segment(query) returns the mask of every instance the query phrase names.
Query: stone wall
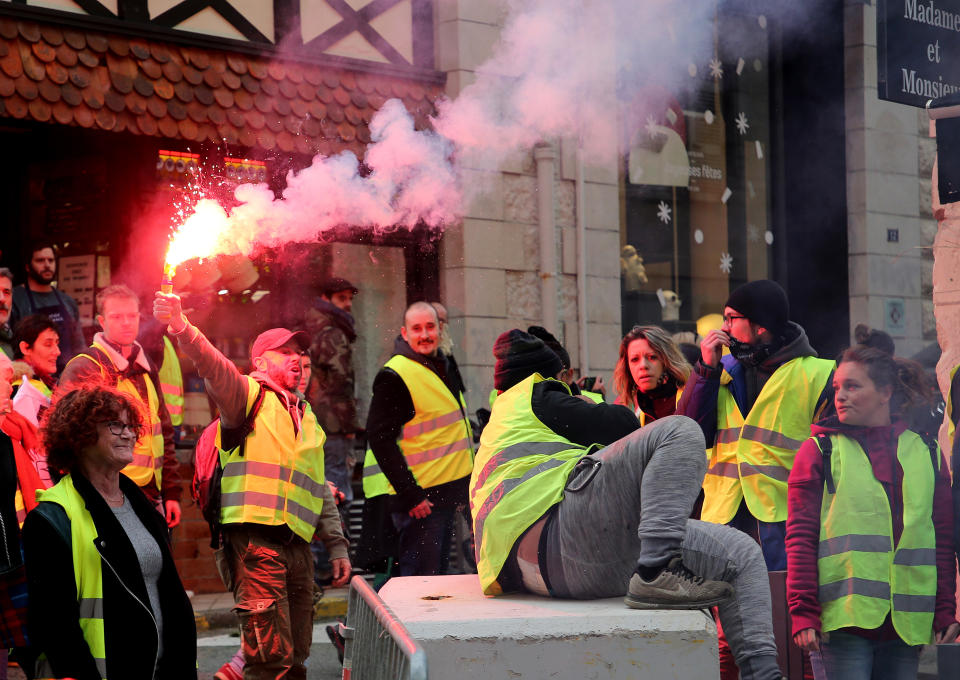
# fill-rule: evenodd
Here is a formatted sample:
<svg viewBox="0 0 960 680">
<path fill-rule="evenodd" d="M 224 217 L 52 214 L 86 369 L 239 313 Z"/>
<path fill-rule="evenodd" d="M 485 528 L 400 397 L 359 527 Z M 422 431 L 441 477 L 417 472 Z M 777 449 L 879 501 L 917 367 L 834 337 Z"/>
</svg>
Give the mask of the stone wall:
<svg viewBox="0 0 960 680">
<path fill-rule="evenodd" d="M 540 244 L 536 166 L 531 149 L 526 149 L 496 167 L 467 160 L 467 184 L 473 192 L 463 222 L 448 228 L 442 242 L 441 283 L 442 297 L 449 310 L 458 361 L 463 370 L 471 410 L 486 405 L 486 397 L 493 385 L 493 342 L 500 333 L 513 328 L 543 323 L 543 301 L 541 297 Z M 620 335 L 619 241 L 620 213 L 616 166 L 607 167 L 585 166 L 584 211 L 587 234 L 586 238 L 589 364 L 581 373 L 602 374 L 609 385 Z M 495 0 L 439 0 L 437 7 L 438 68 L 447 73 L 447 96 L 454 98 L 475 79 L 475 70 L 493 52 L 503 19 L 502 8 Z M 546 140 L 557 152 L 554 177 L 554 212 L 559 283 L 557 304 L 560 329 L 551 329 L 567 347 L 574 365 L 580 368 L 577 298 L 575 147 L 565 140 Z"/>
<path fill-rule="evenodd" d="M 849 285 L 851 331 L 860 322 L 888 332 L 894 337 L 899 355 L 910 356 L 935 340 L 932 298 L 932 242 L 937 229 L 930 203 L 930 176 L 935 149 L 930 140 L 926 113 L 910 106 L 879 100 L 877 88 L 876 7 L 856 0 L 845 0 L 845 94 Z M 903 319 L 894 315 L 902 307 Z"/>
</svg>

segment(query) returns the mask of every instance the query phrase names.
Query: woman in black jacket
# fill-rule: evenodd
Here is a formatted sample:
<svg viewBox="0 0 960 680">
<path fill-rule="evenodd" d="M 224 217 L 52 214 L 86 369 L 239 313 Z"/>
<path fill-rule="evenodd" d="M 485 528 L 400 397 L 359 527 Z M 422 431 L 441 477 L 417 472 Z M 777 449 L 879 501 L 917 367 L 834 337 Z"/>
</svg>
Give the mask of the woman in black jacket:
<svg viewBox="0 0 960 680">
<path fill-rule="evenodd" d="M 133 460 L 134 446 L 142 430 L 138 406 L 129 396 L 114 389 L 97 386 L 80 388 L 61 397 L 51 409 L 41 431 L 51 468 L 67 473 L 54 487 L 37 495 L 40 503 L 26 518 L 23 535 L 28 578 L 30 640 L 40 654 L 37 677 L 70 677 L 79 680 L 110 678 L 176 679 L 196 677 L 196 632 L 192 608 L 178 576 L 168 547 L 164 520 L 133 482 L 119 472 Z"/>
</svg>

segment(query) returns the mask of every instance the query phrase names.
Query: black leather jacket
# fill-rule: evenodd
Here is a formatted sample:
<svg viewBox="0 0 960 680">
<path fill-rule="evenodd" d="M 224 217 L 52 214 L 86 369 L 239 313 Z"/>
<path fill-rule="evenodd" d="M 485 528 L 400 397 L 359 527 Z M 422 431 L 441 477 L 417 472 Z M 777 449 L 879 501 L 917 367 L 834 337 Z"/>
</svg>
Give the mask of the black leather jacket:
<svg viewBox="0 0 960 680">
<path fill-rule="evenodd" d="M 100 676 L 79 626 L 79 613 L 72 555 L 70 521 L 59 504 L 41 502 L 27 517 L 23 531 L 23 537 L 30 603 L 28 617 L 32 646 L 46 655 L 57 677 L 70 677 L 79 680 L 99 680 Z M 77 470 L 72 475 L 75 488 L 84 500 L 99 534 L 94 543 L 102 558 L 103 608 L 107 677 L 152 679 L 158 643 L 157 630 L 136 553 L 124 530 L 103 498 Z M 163 519 L 133 482 L 121 474 L 120 485 L 134 511 L 161 548 L 163 564 L 158 585 L 162 609 L 164 655 L 159 664 L 158 678 L 173 680 L 197 677 L 196 630 L 192 607 L 178 576 L 167 541 L 166 527 Z"/>
</svg>

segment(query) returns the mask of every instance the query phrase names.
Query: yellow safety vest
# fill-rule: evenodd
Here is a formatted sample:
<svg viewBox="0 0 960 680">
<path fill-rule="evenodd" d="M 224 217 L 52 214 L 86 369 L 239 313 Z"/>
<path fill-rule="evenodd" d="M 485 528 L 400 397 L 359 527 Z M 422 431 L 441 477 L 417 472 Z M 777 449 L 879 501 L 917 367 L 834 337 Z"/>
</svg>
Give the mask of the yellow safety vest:
<svg viewBox="0 0 960 680">
<path fill-rule="evenodd" d="M 75 488 L 69 473 L 50 489 L 37 491 L 37 500 L 55 503 L 63 507 L 70 521 L 72 557 L 79 609 L 79 622 L 83 636 L 90 650 L 102 678 L 106 678 L 106 654 L 103 615 L 101 557 L 93 542 L 99 535 L 82 497 Z M 38 661 L 38 678 L 56 678 L 44 655 Z"/>
<path fill-rule="evenodd" d="M 955 428 L 953 420 L 953 406 L 951 396 L 952 389 L 948 388 L 946 396 L 946 417 L 948 425 L 948 434 L 951 452 L 954 447 Z M 950 371 L 949 380 L 951 387 L 960 365 L 957 365 Z M 955 470 L 953 474 L 958 474 Z"/>
<path fill-rule="evenodd" d="M 184 401 L 184 392 L 183 381 L 179 357 L 171 341 L 167 336 L 163 336 L 164 351 L 161 365 L 158 372 L 158 379 L 163 398 L 174 427 L 181 425 L 183 421 Z"/>
<path fill-rule="evenodd" d="M 936 541 L 932 510 L 936 474 L 927 444 L 915 432 L 905 431 L 898 439 L 897 458 L 903 470 L 903 531 L 897 546 L 893 547 L 891 510 L 886 492 L 874 475 L 869 458 L 853 438 L 831 435 L 832 451 L 829 464 L 836 491 L 831 494 L 825 484 L 821 509 L 821 527 L 817 561 L 822 627 L 824 632 L 850 627 L 873 629 L 881 627 L 889 611 L 895 629 L 904 642 L 912 646 L 931 643 L 937 584 Z"/>
<path fill-rule="evenodd" d="M 157 489 L 161 489 L 164 443 L 159 412 L 159 398 L 152 379 L 148 374 L 143 374 L 147 395 L 147 403 L 141 415 L 146 419 L 144 431 L 134 447 L 133 461 L 120 471 L 142 488 L 153 482 Z M 117 389 L 132 396 L 137 403 L 144 404 L 134 382 L 131 379 L 120 377 L 119 371 L 114 363 L 108 350 L 95 341 L 92 346 L 111 363 L 111 370 L 107 369 L 95 354 L 82 353 L 70 360 L 72 362 L 82 357 L 93 361 L 99 368 L 104 381 L 109 376 L 115 376 Z"/>
<path fill-rule="evenodd" d="M 321 514 L 325 481 L 323 445 L 326 437 L 309 405 L 305 405 L 298 433 L 295 428 L 291 415 L 277 395 L 267 393 L 254 422 L 254 429 L 246 438 L 242 453 L 240 446 L 228 451 L 222 450 L 220 424 L 217 428 L 216 441 L 223 470 L 221 485 L 221 524 L 250 523 L 271 526 L 285 525 L 306 542 L 311 541 Z M 248 386 L 246 412 L 250 413 L 260 389 L 267 389 L 247 375 Z"/>
<path fill-rule="evenodd" d="M 642 427 L 648 424 L 648 416 L 642 409 L 638 406 L 635 411 L 638 418 Z M 683 386 L 678 386 L 675 397 L 675 404 L 678 404 L 681 398 L 683 391 Z M 650 423 L 655 421 L 649 421 Z"/>
<path fill-rule="evenodd" d="M 472 434 L 462 393 L 457 400 L 436 373 L 412 359 L 396 354 L 384 365 L 399 374 L 411 395 L 415 412 L 414 417 L 405 424 L 397 443 L 413 476 L 421 488 L 433 487 L 463 478 L 471 473 L 473 463 Z M 385 494 L 396 494 L 382 471 L 372 451 L 367 449 L 363 473 L 363 486 L 365 497 L 370 498 Z"/>
<path fill-rule="evenodd" d="M 595 403 L 604 403 L 604 398 L 602 394 L 593 391 L 581 390 L 581 394 L 592 400 Z"/>
<path fill-rule="evenodd" d="M 733 379 L 724 369 L 717 401 L 718 427 L 712 448 L 707 450 L 708 468 L 703 486 L 705 496 L 701 519 L 710 522 L 724 524 L 732 520 L 743 499 L 754 518 L 766 522 L 781 522 L 787 518 L 787 481 L 797 450 L 809 435 L 811 423 L 815 420 L 816 404 L 835 366 L 835 362 L 807 356 L 793 359 L 780 366 L 767 381 L 745 419 L 727 385 Z"/>
<path fill-rule="evenodd" d="M 545 380 L 540 374 L 534 374 L 500 394 L 495 402 L 490 421 L 484 429 L 470 482 L 470 504 L 473 518 L 478 572 L 483 592 L 488 595 L 501 594 L 502 588 L 497 580 L 505 562 L 519 537 L 551 508 L 562 500 L 567 480 L 578 460 L 593 450 L 573 443 L 554 432 L 537 418 L 532 409 L 531 402 L 534 385 Z M 548 378 L 562 385 L 569 393 L 569 387 L 560 381 Z"/>
<path fill-rule="evenodd" d="M 44 396 L 51 400 L 52 396 L 52 391 L 42 380 L 34 378 L 28 378 L 25 376 L 15 380 L 10 384 L 15 388 L 16 388 L 22 385 L 24 381 L 28 382 Z"/>
</svg>

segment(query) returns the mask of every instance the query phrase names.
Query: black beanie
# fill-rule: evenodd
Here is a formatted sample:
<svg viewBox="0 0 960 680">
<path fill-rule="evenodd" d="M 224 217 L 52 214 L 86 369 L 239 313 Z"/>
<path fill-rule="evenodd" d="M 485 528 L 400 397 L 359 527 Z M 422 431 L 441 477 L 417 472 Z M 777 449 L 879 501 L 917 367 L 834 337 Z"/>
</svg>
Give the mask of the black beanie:
<svg viewBox="0 0 960 680">
<path fill-rule="evenodd" d="M 763 279 L 744 284 L 733 291 L 724 306 L 733 309 L 748 318 L 750 322 L 758 324 L 774 334 L 781 333 L 787 326 L 789 319 L 789 303 L 785 292 L 781 286 L 774 281 Z"/>
<path fill-rule="evenodd" d="M 558 340 L 551 333 L 541 326 L 531 326 L 526 330 L 529 334 L 542 340 L 560 359 L 564 369 L 569 369 L 571 364 L 568 352 Z"/>
<path fill-rule="evenodd" d="M 539 373 L 545 377 L 555 377 L 564 367 L 555 352 L 548 348 L 543 341 L 519 329 L 513 329 L 500 335 L 494 343 L 493 353 L 496 360 L 494 378 L 494 387 L 499 391 L 504 391 L 517 384 L 534 373 Z"/>
</svg>

